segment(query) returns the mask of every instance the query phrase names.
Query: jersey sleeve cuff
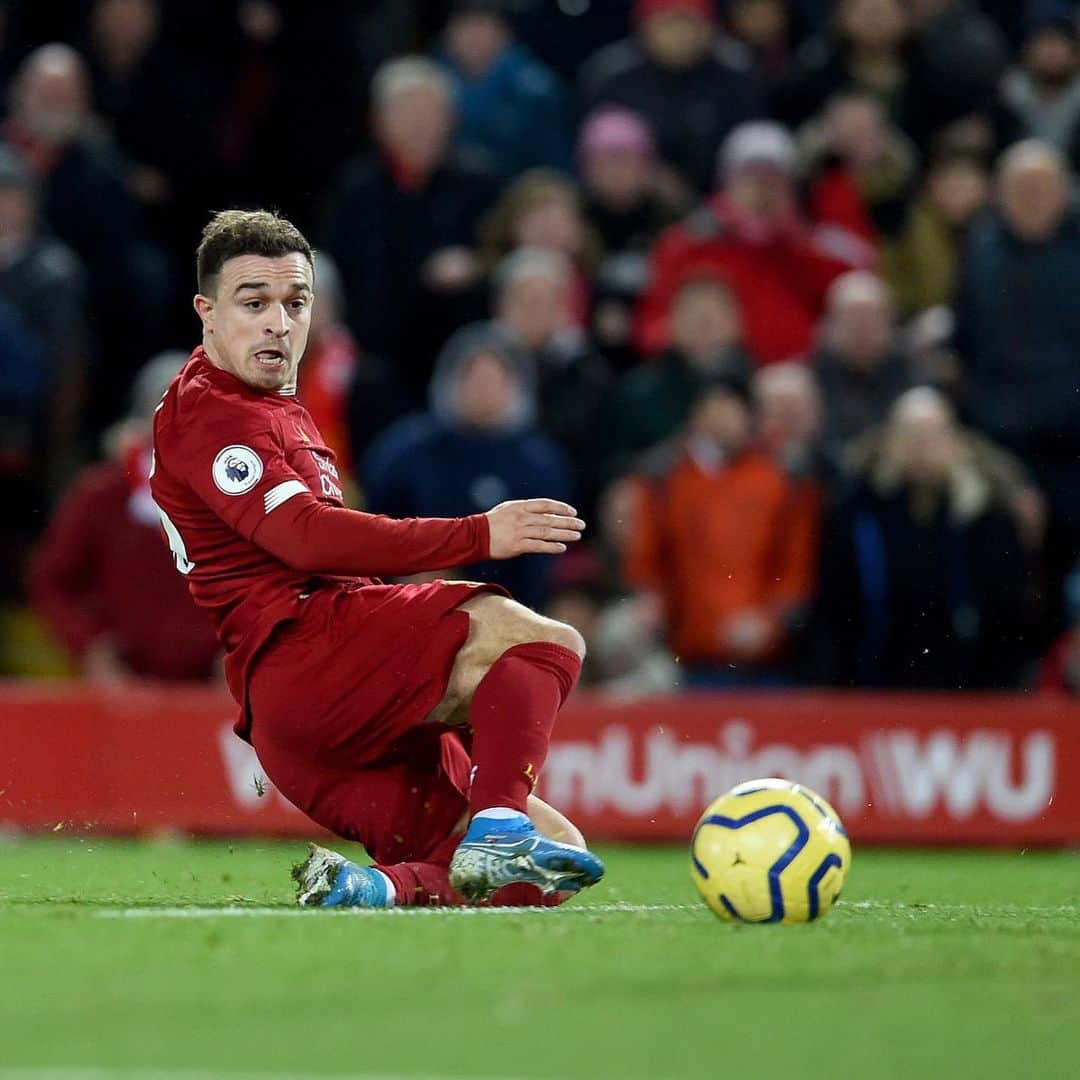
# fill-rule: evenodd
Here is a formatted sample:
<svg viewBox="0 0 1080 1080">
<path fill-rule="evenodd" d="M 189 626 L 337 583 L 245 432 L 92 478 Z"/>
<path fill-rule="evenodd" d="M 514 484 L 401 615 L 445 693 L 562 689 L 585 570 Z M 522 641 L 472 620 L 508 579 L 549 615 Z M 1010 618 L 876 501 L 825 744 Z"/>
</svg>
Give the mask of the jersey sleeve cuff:
<svg viewBox="0 0 1080 1080">
<path fill-rule="evenodd" d="M 490 524 L 486 513 L 473 515 L 468 519 L 472 522 L 474 530 L 476 561 L 487 561 L 490 557 Z"/>
</svg>

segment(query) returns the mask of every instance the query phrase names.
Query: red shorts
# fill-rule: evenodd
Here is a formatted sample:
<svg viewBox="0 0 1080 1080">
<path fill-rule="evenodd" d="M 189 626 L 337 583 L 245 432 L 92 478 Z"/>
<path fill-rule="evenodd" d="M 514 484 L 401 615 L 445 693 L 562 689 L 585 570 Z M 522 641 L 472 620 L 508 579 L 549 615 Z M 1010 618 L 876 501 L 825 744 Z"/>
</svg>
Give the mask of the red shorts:
<svg viewBox="0 0 1080 1080">
<path fill-rule="evenodd" d="M 469 631 L 469 617 L 458 605 L 482 591 L 501 592 L 497 587 L 455 582 L 437 582 L 419 585 L 332 585 L 316 591 L 305 602 L 304 617 L 279 629 L 255 662 L 247 686 L 252 741 L 266 774 L 279 791 L 312 819 L 342 837 L 361 842 L 376 862 L 424 861 L 448 838 L 466 809 L 470 760 L 458 733 L 426 720 L 444 695 L 455 658 Z"/>
</svg>

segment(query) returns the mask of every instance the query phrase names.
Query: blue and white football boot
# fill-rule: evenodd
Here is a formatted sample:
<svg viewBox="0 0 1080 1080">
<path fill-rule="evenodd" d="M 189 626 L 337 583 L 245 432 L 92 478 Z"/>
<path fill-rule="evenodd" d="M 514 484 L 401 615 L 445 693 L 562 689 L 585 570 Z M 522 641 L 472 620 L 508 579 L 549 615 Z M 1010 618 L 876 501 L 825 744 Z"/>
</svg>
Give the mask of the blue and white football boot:
<svg viewBox="0 0 1080 1080">
<path fill-rule="evenodd" d="M 394 897 L 387 878 L 376 870 L 353 863 L 338 853 L 312 843 L 306 860 L 292 869 L 292 877 L 297 883 L 297 902 L 298 906 L 386 908 L 394 906 Z"/>
<path fill-rule="evenodd" d="M 536 885 L 545 894 L 561 891 L 576 892 L 599 881 L 604 874 L 604 865 L 598 857 L 585 849 L 551 840 L 538 833 L 531 820 L 524 814 L 515 814 L 511 817 L 489 817 L 481 813 L 473 818 L 450 863 L 449 882 L 454 889 L 472 903 L 485 902 L 498 888 L 518 882 Z"/>
</svg>

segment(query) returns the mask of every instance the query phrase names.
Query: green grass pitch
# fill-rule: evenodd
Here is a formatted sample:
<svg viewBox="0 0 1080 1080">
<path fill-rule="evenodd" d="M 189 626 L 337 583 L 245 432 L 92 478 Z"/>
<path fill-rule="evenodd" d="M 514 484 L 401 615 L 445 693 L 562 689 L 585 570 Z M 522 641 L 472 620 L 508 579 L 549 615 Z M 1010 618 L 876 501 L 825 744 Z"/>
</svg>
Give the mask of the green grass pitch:
<svg viewBox="0 0 1080 1080">
<path fill-rule="evenodd" d="M 822 922 L 809 926 L 732 926 L 719 922 L 696 898 L 682 849 L 609 847 L 606 881 L 563 910 L 527 913 L 340 913 L 292 910 L 288 868 L 304 852 L 301 844 L 122 842 L 59 833 L 45 840 L 0 842 L 0 1080 L 308 1080 L 315 1077 L 404 1078 L 786 1078 L 1062 1078 L 1080 1076 L 1080 857 L 1075 853 L 857 852 L 843 900 Z"/>
</svg>

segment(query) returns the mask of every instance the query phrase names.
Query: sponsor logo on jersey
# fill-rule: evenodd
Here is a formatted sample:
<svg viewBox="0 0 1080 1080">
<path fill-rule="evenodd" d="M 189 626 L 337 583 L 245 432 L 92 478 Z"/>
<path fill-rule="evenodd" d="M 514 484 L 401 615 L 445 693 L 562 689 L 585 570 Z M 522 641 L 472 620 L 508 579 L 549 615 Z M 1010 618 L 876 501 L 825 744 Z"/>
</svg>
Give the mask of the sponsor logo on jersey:
<svg viewBox="0 0 1080 1080">
<path fill-rule="evenodd" d="M 234 496 L 243 494 L 252 489 L 261 479 L 263 472 L 263 464 L 257 454 L 251 448 L 241 445 L 231 445 L 221 450 L 213 461 L 212 474 L 215 485 L 225 494 Z"/>
</svg>

